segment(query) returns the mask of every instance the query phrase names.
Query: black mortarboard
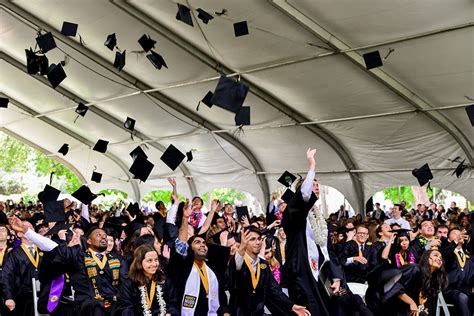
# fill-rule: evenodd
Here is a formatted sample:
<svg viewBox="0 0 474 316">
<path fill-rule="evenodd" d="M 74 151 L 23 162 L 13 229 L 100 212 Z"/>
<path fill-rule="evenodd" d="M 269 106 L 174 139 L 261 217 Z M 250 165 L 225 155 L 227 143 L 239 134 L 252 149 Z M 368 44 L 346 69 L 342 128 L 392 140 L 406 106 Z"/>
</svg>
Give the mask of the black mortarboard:
<svg viewBox="0 0 474 316">
<path fill-rule="evenodd" d="M 112 236 L 114 238 L 120 238 L 121 235 L 124 228 L 123 226 L 118 224 L 107 222 L 103 225 L 104 232 L 105 231 L 108 236 Z"/>
<path fill-rule="evenodd" d="M 150 36 L 146 34 L 144 34 L 139 38 L 138 42 L 141 46 L 145 52 L 147 52 L 153 48 L 155 47 L 156 41 L 150 38 Z"/>
<path fill-rule="evenodd" d="M 163 154 L 160 158 L 168 167 L 174 171 L 184 159 L 187 156 L 177 149 L 174 145 L 170 144 L 170 145 Z"/>
<path fill-rule="evenodd" d="M 105 153 L 107 150 L 107 146 L 109 142 L 107 140 L 99 139 L 92 149 L 101 153 Z"/>
<path fill-rule="evenodd" d="M 69 149 L 69 145 L 65 143 L 65 145 L 64 143 L 58 151 L 60 153 L 64 156 L 68 153 Z"/>
<path fill-rule="evenodd" d="M 135 158 L 135 159 L 132 165 L 129 170 L 135 177 L 136 178 L 144 182 L 146 182 L 146 181 L 152 170 L 154 168 L 154 164 L 149 161 L 145 158 L 139 155 Z"/>
<path fill-rule="evenodd" d="M 26 55 L 27 67 L 27 72 L 30 74 L 37 74 L 38 72 L 42 75 L 46 75 L 48 72 L 48 60 L 46 56 L 46 55 L 37 54 L 30 48 L 29 50 L 25 50 Z"/>
<path fill-rule="evenodd" d="M 78 24 L 64 21 L 62 26 L 61 33 L 62 34 L 66 36 L 70 36 L 75 37 L 77 32 L 78 26 Z"/>
<path fill-rule="evenodd" d="M 197 17 L 202 20 L 204 24 L 208 24 L 208 22 L 214 18 L 213 16 L 204 10 L 200 8 L 197 9 L 198 15 Z"/>
<path fill-rule="evenodd" d="M 62 222 L 66 221 L 66 218 L 64 210 L 64 202 L 65 201 L 62 200 L 58 201 L 54 201 L 44 202 L 43 205 L 45 218 L 45 222 Z"/>
<path fill-rule="evenodd" d="M 38 194 L 38 199 L 43 203 L 51 201 L 56 201 L 60 194 L 60 191 L 57 189 L 47 184 L 46 184 L 44 189 L 43 190 L 43 191 Z"/>
<path fill-rule="evenodd" d="M 97 172 L 93 171 L 91 178 L 91 181 L 98 183 L 100 183 L 102 179 L 102 174 Z"/>
<path fill-rule="evenodd" d="M 126 50 L 122 51 L 124 52 L 116 52 L 116 54 L 113 66 L 119 70 L 120 71 L 122 70 L 125 65 L 126 59 Z"/>
<path fill-rule="evenodd" d="M 212 108 L 213 104 L 211 100 L 212 100 L 213 94 L 213 92 L 212 91 L 208 91 L 207 93 L 201 101 L 202 102 L 207 106 L 210 108 Z"/>
<path fill-rule="evenodd" d="M 291 189 L 287 189 L 281 197 L 281 198 L 285 203 L 289 203 L 293 198 L 295 194 Z"/>
<path fill-rule="evenodd" d="M 246 216 L 250 221 L 250 216 L 248 211 L 248 207 L 246 206 L 240 206 L 236 207 L 236 210 L 238 221 L 241 221 L 243 216 Z"/>
<path fill-rule="evenodd" d="M 237 114 L 235 116 L 235 123 L 237 126 L 244 125 L 250 125 L 250 107 L 244 106 L 242 107 L 241 107 Z"/>
<path fill-rule="evenodd" d="M 472 126 L 474 126 L 474 104 L 467 106 L 465 109 L 469 119 Z"/>
<path fill-rule="evenodd" d="M 57 47 L 53 36 L 51 32 L 48 32 L 44 34 L 37 37 L 36 40 L 37 43 L 43 53 L 46 53 L 51 50 Z"/>
<path fill-rule="evenodd" d="M 297 178 L 297 177 L 288 171 L 285 171 L 278 179 L 277 181 L 286 187 L 290 187 Z"/>
<path fill-rule="evenodd" d="M 140 146 L 137 146 L 131 153 L 130 151 L 130 156 L 131 156 L 134 161 L 138 155 L 146 159 L 149 158 Z"/>
<path fill-rule="evenodd" d="M 64 223 L 63 221 L 59 221 L 44 235 L 49 236 L 57 235 L 61 230 L 68 230 L 75 224 L 71 223 Z"/>
<path fill-rule="evenodd" d="M 128 211 L 130 215 L 135 216 L 139 214 L 140 212 L 140 208 L 138 202 L 134 202 L 136 203 L 131 203 L 128 205 L 126 210 Z"/>
<path fill-rule="evenodd" d="M 163 66 L 167 68 L 168 68 L 166 63 L 162 56 L 159 54 L 153 51 L 151 51 L 151 53 L 147 55 L 146 56 L 151 63 L 152 63 L 154 67 L 160 70 Z"/>
<path fill-rule="evenodd" d="M 238 113 L 247 95 L 248 91 L 248 86 L 239 81 L 236 81 L 231 78 L 228 78 L 224 76 L 221 76 L 216 87 L 211 99 L 211 103 L 221 107 L 234 113 Z"/>
<path fill-rule="evenodd" d="M 81 102 L 80 102 L 75 110 L 75 112 L 79 115 L 83 117 L 85 116 L 88 110 L 88 107 Z"/>
<path fill-rule="evenodd" d="M 190 151 L 186 152 L 187 162 L 191 162 L 193 160 L 193 156 L 192 151 L 191 149 Z"/>
<path fill-rule="evenodd" d="M 404 229 L 400 228 L 400 229 L 391 230 L 388 232 L 396 233 L 398 237 L 403 236 L 409 236 L 409 232 L 411 232 L 411 229 Z"/>
<path fill-rule="evenodd" d="M 412 172 L 413 176 L 417 178 L 418 181 L 420 186 L 424 186 L 427 183 L 432 179 L 433 179 L 433 176 L 429 167 L 427 163 L 417 170 L 416 168 L 412 170 Z"/>
<path fill-rule="evenodd" d="M 364 60 L 367 70 L 371 70 L 370 69 L 379 67 L 383 65 L 381 57 L 379 51 L 375 51 L 364 54 L 363 55 Z"/>
<path fill-rule="evenodd" d="M 128 117 L 127 118 L 123 125 L 124 127 L 125 128 L 131 131 L 131 132 L 134 131 L 135 123 L 136 122 L 135 119 Z"/>
<path fill-rule="evenodd" d="M 215 244 L 207 244 L 208 250 L 207 258 L 212 261 L 218 263 L 223 263 L 227 264 L 230 254 L 231 248 L 229 247 L 219 245 Z"/>
<path fill-rule="evenodd" d="M 242 36 L 249 34 L 247 22 L 245 21 L 240 22 L 234 23 L 234 29 L 235 37 L 239 37 Z"/>
<path fill-rule="evenodd" d="M 57 64 L 51 64 L 48 69 L 47 77 L 51 84 L 53 88 L 56 88 L 67 76 L 61 64 L 59 63 Z"/>
<path fill-rule="evenodd" d="M 193 23 L 191 14 L 190 9 L 186 6 L 180 4 L 176 4 L 178 5 L 178 11 L 176 17 L 176 19 L 181 21 L 191 26 L 194 26 Z"/>
<path fill-rule="evenodd" d="M 9 99 L 7 98 L 0 97 L 0 108 L 6 108 L 8 107 Z"/>
<path fill-rule="evenodd" d="M 106 41 L 105 40 L 104 45 L 110 49 L 112 52 L 115 47 L 116 47 L 117 43 L 117 41 L 115 33 L 108 35 Z"/>
<path fill-rule="evenodd" d="M 88 186 L 82 185 L 80 188 L 73 193 L 72 192 L 72 196 L 81 202 L 86 205 L 89 205 L 96 197 L 97 199 L 97 195 L 91 192 Z"/>
<path fill-rule="evenodd" d="M 452 174 L 453 175 L 455 174 L 457 178 L 460 178 L 462 174 L 467 167 L 464 163 L 465 161 L 464 159 L 463 161 L 459 163 L 459 164 L 455 170 Z"/>
<path fill-rule="evenodd" d="M 134 232 L 146 226 L 145 224 L 140 222 L 132 221 L 126 225 L 124 229 L 127 236 L 130 237 L 132 236 Z"/>
</svg>

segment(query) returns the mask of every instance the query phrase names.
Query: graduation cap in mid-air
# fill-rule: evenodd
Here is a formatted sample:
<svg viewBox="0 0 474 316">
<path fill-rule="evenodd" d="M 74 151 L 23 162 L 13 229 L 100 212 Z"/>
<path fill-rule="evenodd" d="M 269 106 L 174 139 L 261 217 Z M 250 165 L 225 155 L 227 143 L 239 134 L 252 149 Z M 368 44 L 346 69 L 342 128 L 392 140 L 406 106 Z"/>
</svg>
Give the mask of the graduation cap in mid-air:
<svg viewBox="0 0 474 316">
<path fill-rule="evenodd" d="M 286 187 L 290 187 L 297 178 L 298 177 L 294 175 L 288 171 L 285 171 L 278 179 L 277 181 Z"/>
<path fill-rule="evenodd" d="M 413 176 L 417 178 L 418 181 L 420 186 L 423 186 L 431 180 L 433 179 L 433 176 L 429 167 L 427 163 L 417 170 L 416 168 L 412 170 L 412 172 Z"/>
<path fill-rule="evenodd" d="M 0 108 L 8 108 L 9 100 L 8 98 L 0 97 Z"/>
<path fill-rule="evenodd" d="M 149 161 L 144 157 L 140 155 L 137 155 L 132 165 L 129 170 L 130 173 L 134 175 L 135 178 L 145 182 L 149 176 L 151 172 L 154 167 L 154 164 Z"/>
<path fill-rule="evenodd" d="M 57 189 L 47 184 L 46 184 L 43 190 L 38 195 L 38 199 L 43 203 L 51 201 L 56 201 L 60 194 L 60 190 Z"/>
<path fill-rule="evenodd" d="M 149 53 L 151 54 L 145 55 L 155 68 L 161 70 L 163 66 L 164 67 L 168 68 L 168 67 L 163 57 L 159 54 L 154 51 L 152 51 Z"/>
<path fill-rule="evenodd" d="M 67 76 L 60 62 L 59 64 L 51 64 L 48 69 L 47 77 L 53 88 L 56 88 Z"/>
<path fill-rule="evenodd" d="M 250 125 L 250 117 L 251 119 L 250 107 L 246 106 L 242 106 L 235 116 L 234 121 L 235 119 L 235 123 L 237 126 L 246 125 Z"/>
<path fill-rule="evenodd" d="M 214 18 L 211 14 L 200 8 L 197 9 L 198 15 L 197 17 L 202 20 L 204 24 L 208 24 L 208 22 Z"/>
<path fill-rule="evenodd" d="M 98 183 L 100 183 L 102 179 L 102 174 L 95 171 L 94 170 L 91 177 L 91 181 Z"/>
<path fill-rule="evenodd" d="M 212 91 L 208 91 L 206 95 L 204 97 L 200 102 L 204 103 L 204 104 L 210 108 L 212 108 L 213 104 L 211 100 L 212 100 L 213 94 L 213 92 Z"/>
<path fill-rule="evenodd" d="M 367 70 L 368 70 L 382 66 L 383 64 L 379 51 L 375 51 L 364 54 L 363 55 L 364 60 Z"/>
<path fill-rule="evenodd" d="M 474 126 L 474 104 L 467 106 L 465 109 L 469 119 L 472 126 Z"/>
<path fill-rule="evenodd" d="M 239 81 L 234 80 L 225 76 L 221 76 L 218 82 L 210 102 L 215 105 L 237 114 L 241 108 L 246 97 L 248 92 L 248 86 Z"/>
<path fill-rule="evenodd" d="M 249 33 L 247 22 L 248 21 L 242 21 L 233 24 L 235 37 L 239 37 L 241 36 L 248 35 Z"/>
<path fill-rule="evenodd" d="M 460 178 L 462 174 L 465 170 L 467 167 L 468 166 L 464 164 L 465 160 L 465 159 L 459 163 L 455 170 L 452 174 L 452 175 L 456 175 L 457 178 Z"/>
<path fill-rule="evenodd" d="M 125 129 L 126 129 L 132 132 L 134 131 L 135 123 L 136 122 L 135 119 L 128 117 L 127 118 L 123 125 Z"/>
<path fill-rule="evenodd" d="M 141 147 L 142 146 L 137 146 L 131 153 L 130 151 L 130 156 L 131 156 L 134 161 L 138 155 L 146 159 L 148 158 L 148 157 L 144 151 Z"/>
<path fill-rule="evenodd" d="M 48 59 L 45 54 L 41 54 L 35 53 L 31 48 L 29 49 L 25 49 L 26 56 L 27 72 L 30 74 L 36 74 L 45 75 L 48 73 L 48 69 L 49 65 Z"/>
<path fill-rule="evenodd" d="M 246 206 L 240 206 L 236 207 L 236 212 L 238 220 L 239 221 L 241 221 L 243 217 L 245 217 L 249 220 L 250 220 L 250 216 L 248 211 L 248 207 Z"/>
<path fill-rule="evenodd" d="M 57 47 L 53 36 L 51 32 L 47 32 L 47 33 L 40 35 L 36 38 L 36 41 L 39 47 L 43 53 L 46 53 L 51 50 Z"/>
<path fill-rule="evenodd" d="M 145 52 L 147 52 L 154 48 L 156 43 L 156 41 L 152 39 L 151 38 L 148 34 L 143 34 L 138 41 L 138 42 Z"/>
<path fill-rule="evenodd" d="M 107 147 L 109 143 L 109 141 L 101 139 L 99 139 L 92 149 L 95 151 L 102 153 L 105 153 L 107 151 Z"/>
<path fill-rule="evenodd" d="M 60 153 L 64 156 L 68 153 L 69 149 L 69 145 L 66 143 L 62 145 L 58 151 L 58 153 Z"/>
<path fill-rule="evenodd" d="M 176 19 L 180 21 L 193 27 L 194 25 L 193 26 L 192 16 L 189 8 L 188 7 L 178 3 L 177 5 L 178 7 L 178 11 L 176 17 Z"/>
<path fill-rule="evenodd" d="M 186 156 L 173 145 L 171 143 L 169 146 L 160 158 L 168 167 L 174 171 L 179 166 Z"/>
<path fill-rule="evenodd" d="M 76 108 L 74 112 L 83 117 L 87 114 L 88 108 L 85 104 L 84 105 L 81 101 Z"/>
<path fill-rule="evenodd" d="M 113 51 L 117 44 L 117 40 L 116 35 L 115 33 L 108 35 L 106 41 L 105 40 L 104 44 L 109 50 Z"/>
<path fill-rule="evenodd" d="M 122 70 L 125 65 L 126 61 L 126 50 L 122 51 L 124 52 L 116 52 L 115 58 L 113 66 L 119 70 L 120 71 Z"/>
<path fill-rule="evenodd" d="M 186 152 L 186 158 L 187 158 L 186 162 L 190 162 L 194 159 L 193 158 L 192 150 L 189 150 L 191 151 Z"/>
<path fill-rule="evenodd" d="M 78 200 L 82 203 L 86 205 L 89 205 L 93 200 L 97 198 L 98 195 L 91 192 L 91 190 L 86 185 L 82 185 L 80 188 L 73 193 L 72 192 L 72 196 Z"/>
<path fill-rule="evenodd" d="M 43 205 L 44 210 L 45 222 L 62 222 L 66 221 L 66 218 L 64 210 L 64 200 L 59 200 L 61 201 L 52 201 L 44 202 Z"/>
<path fill-rule="evenodd" d="M 68 36 L 75 37 L 77 33 L 78 25 L 79 24 L 64 21 L 62 26 L 61 33 L 62 34 L 66 36 Z"/>
</svg>

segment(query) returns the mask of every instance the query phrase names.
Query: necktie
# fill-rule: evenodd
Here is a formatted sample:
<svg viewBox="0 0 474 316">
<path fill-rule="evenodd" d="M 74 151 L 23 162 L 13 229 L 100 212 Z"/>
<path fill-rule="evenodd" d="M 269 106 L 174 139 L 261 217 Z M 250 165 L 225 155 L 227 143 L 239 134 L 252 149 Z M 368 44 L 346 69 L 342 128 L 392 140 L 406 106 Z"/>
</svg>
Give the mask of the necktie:
<svg viewBox="0 0 474 316">
<path fill-rule="evenodd" d="M 361 250 L 363 253 L 364 249 L 364 244 L 361 244 Z"/>
<path fill-rule="evenodd" d="M 35 251 L 33 247 L 29 247 L 28 249 L 29 251 L 33 258 L 34 256 L 35 258 Z"/>
<path fill-rule="evenodd" d="M 463 259 L 463 255 L 464 255 L 462 250 L 458 250 L 458 253 L 461 259 L 462 261 Z"/>
</svg>

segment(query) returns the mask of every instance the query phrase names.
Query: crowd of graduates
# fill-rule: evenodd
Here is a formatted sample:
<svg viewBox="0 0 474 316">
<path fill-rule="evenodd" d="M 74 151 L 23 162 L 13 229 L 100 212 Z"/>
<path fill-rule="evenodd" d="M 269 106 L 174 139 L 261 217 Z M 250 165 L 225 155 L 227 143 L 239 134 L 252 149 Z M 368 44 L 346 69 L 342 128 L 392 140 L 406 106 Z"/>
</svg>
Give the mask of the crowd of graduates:
<svg viewBox="0 0 474 316">
<path fill-rule="evenodd" d="M 174 178 L 168 178 L 173 191 L 169 208 L 163 201 L 156 202 L 156 211 L 146 214 L 137 203 L 126 205 L 118 203 L 105 212 L 93 204 L 94 195 L 84 193 L 84 187 L 77 197 L 83 203 L 77 204 L 67 199 L 56 201 L 59 192 L 48 185 L 39 195 L 41 203 L 27 203 L 0 202 L 0 219 L 1 315 L 32 315 L 36 313 L 58 315 L 363 315 L 435 315 L 440 292 L 450 307 L 451 315 L 473 316 L 474 269 L 472 255 L 474 251 L 473 223 L 474 215 L 451 204 L 448 210 L 433 203 L 408 209 L 405 203 L 396 204 L 386 213 L 376 204 L 373 213 L 352 215 L 342 207 L 325 219 L 316 204 L 319 194 L 319 187 L 315 175 L 314 150 L 307 150 L 309 169 L 307 176 L 294 184 L 294 194 L 284 200 L 275 194 L 267 206 L 265 216 L 255 216 L 245 207 L 237 207 L 214 200 L 206 213 L 201 197 L 180 200 Z"/>
</svg>

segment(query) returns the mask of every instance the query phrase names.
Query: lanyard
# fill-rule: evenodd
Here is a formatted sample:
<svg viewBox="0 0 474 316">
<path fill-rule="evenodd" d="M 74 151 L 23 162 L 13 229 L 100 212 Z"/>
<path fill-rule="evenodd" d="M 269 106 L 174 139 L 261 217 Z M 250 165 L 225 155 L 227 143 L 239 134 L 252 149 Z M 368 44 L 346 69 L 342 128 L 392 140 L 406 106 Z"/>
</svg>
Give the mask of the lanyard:
<svg viewBox="0 0 474 316">
<path fill-rule="evenodd" d="M 27 246 L 23 244 L 21 244 L 21 247 L 35 268 L 37 269 L 39 261 L 39 252 L 36 246 L 34 246 L 35 254 L 35 258 L 33 258 L 33 257 L 29 250 Z"/>
<path fill-rule="evenodd" d="M 247 255 L 244 255 L 244 260 L 250 272 L 251 276 L 252 286 L 254 290 L 253 293 L 255 293 L 256 288 L 258 284 L 260 276 L 260 265 L 257 264 L 256 270 L 257 270 L 255 274 L 249 259 Z"/>
<path fill-rule="evenodd" d="M 201 268 L 195 261 L 194 264 L 195 266 L 198 270 L 200 277 L 202 283 L 206 293 L 206 297 L 208 295 L 209 291 L 209 283 L 208 279 L 206 266 L 205 263 L 202 263 Z"/>
<path fill-rule="evenodd" d="M 156 284 L 154 280 L 151 281 L 150 293 L 149 294 L 147 290 L 146 293 L 146 300 L 148 307 L 148 309 L 152 309 L 151 308 L 155 294 Z"/>
</svg>

